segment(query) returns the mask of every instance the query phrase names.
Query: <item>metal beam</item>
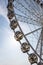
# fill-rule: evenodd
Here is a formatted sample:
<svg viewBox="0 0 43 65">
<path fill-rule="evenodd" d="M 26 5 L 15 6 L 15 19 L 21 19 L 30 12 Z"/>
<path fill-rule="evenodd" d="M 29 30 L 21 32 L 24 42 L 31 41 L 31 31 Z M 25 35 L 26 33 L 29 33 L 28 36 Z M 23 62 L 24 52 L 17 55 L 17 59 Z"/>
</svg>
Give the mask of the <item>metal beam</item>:
<svg viewBox="0 0 43 65">
<path fill-rule="evenodd" d="M 30 12 L 31 15 L 35 15 L 37 18 L 41 18 L 39 17 L 33 12 L 32 12 L 23 5 L 21 5 L 23 4 L 19 2 L 15 0 L 15 1 L 23 7 L 29 12 Z"/>
<path fill-rule="evenodd" d="M 17 21 L 19 28 L 21 31 L 25 39 L 32 49 L 43 62 L 43 59 L 39 56 L 35 50 L 31 45 L 26 37 L 23 32 L 18 22 L 19 21 Z M 16 18 L 16 16 L 14 17 Z M 16 19 L 16 20 L 17 20 L 18 19 Z"/>
<path fill-rule="evenodd" d="M 26 34 L 24 35 L 26 36 L 35 32 L 41 29 L 43 29 L 41 28 L 43 27 L 39 28 L 33 31 Z"/>
</svg>

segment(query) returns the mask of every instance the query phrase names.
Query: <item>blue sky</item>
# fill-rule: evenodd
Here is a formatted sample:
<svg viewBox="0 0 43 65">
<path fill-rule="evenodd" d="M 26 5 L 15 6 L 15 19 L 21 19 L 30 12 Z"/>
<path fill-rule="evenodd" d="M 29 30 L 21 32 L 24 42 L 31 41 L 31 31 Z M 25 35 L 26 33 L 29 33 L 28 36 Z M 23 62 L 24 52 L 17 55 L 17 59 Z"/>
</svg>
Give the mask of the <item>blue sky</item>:
<svg viewBox="0 0 43 65">
<path fill-rule="evenodd" d="M 4 18 L 1 14 L 0 16 L 0 65 L 22 65 L 23 64 L 28 65 L 28 61 L 27 63 L 28 60 L 27 55 L 26 55 L 21 52 L 19 43 L 14 39 L 14 35 L 12 30 L 10 29 L 9 24 L 5 17 Z M 27 60 L 27 61 L 26 62 L 26 60 Z"/>
<path fill-rule="evenodd" d="M 20 45 L 14 38 L 14 34 L 12 30 L 10 29 L 9 25 L 9 21 L 6 16 L 7 11 L 6 10 L 5 4 L 5 0 L 0 0 L 0 65 L 28 65 L 29 63 L 28 64 L 28 60 L 27 56 L 28 58 L 27 54 L 23 54 L 20 49 Z M 6 1 L 7 1 L 8 0 L 6 0 Z M 3 7 L 4 7 L 4 8 L 3 9 Z"/>
</svg>

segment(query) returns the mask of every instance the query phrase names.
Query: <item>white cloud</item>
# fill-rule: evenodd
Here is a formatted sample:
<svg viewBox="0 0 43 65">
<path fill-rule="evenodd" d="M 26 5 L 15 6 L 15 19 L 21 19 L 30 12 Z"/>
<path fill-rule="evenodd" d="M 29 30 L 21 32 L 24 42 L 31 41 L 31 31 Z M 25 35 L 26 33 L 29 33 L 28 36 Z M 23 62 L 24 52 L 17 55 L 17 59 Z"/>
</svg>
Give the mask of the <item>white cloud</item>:
<svg viewBox="0 0 43 65">
<path fill-rule="evenodd" d="M 29 63 L 28 64 L 28 59 L 27 55 L 22 53 L 20 49 L 20 45 L 14 38 L 14 33 L 10 30 L 6 28 L 2 28 L 4 29 L 0 31 L 5 34 L 2 34 L 6 36 L 3 38 L 4 40 L 3 45 L 2 49 L 1 47 L 0 50 L 0 65 L 28 65 Z M 4 30 L 4 31 L 3 32 L 3 30 Z M 2 41 L 3 41 L 3 40 L 2 40 Z"/>
<path fill-rule="evenodd" d="M 7 13 L 7 8 L 6 7 L 8 6 L 5 6 L 5 2 L 3 3 L 2 1 L 4 0 L 0 1 L 0 15 L 4 16 L 7 20 L 9 22 L 7 15 L 8 11 Z"/>
</svg>

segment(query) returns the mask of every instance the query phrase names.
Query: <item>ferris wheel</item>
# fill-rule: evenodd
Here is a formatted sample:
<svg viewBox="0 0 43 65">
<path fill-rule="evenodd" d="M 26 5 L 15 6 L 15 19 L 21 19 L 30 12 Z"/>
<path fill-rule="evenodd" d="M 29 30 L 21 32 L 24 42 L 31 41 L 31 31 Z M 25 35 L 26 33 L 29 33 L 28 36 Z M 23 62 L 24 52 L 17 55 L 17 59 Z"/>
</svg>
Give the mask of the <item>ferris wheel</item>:
<svg viewBox="0 0 43 65">
<path fill-rule="evenodd" d="M 8 12 L 7 16 L 8 16 L 10 22 L 10 26 L 13 31 L 14 31 L 14 35 L 15 39 L 19 42 L 21 46 L 21 50 L 23 53 L 27 53 L 28 57 L 28 59 L 31 65 L 32 65 L 32 64 L 43 65 L 43 0 L 8 0 L 8 3 L 7 8 Z"/>
</svg>

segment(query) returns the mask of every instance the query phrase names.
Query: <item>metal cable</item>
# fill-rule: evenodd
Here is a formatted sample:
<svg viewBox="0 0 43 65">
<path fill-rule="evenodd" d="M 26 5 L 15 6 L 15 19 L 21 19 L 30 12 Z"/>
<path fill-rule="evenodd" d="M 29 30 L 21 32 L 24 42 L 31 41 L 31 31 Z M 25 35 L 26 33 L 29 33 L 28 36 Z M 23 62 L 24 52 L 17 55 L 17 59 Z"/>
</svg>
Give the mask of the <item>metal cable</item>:
<svg viewBox="0 0 43 65">
<path fill-rule="evenodd" d="M 21 5 L 23 4 L 19 2 L 15 0 L 15 1 L 23 7 L 29 12 L 30 12 L 31 15 L 35 15 L 37 18 L 41 18 L 39 17 L 38 16 L 33 13 L 35 12 L 32 12 L 28 9 L 25 7 L 23 6 L 25 5 Z"/>
<path fill-rule="evenodd" d="M 30 5 L 29 4 L 27 1 L 28 0 L 24 0 L 26 4 L 30 7 L 37 13 L 37 12 L 35 9 L 37 7 L 34 6 L 34 8 Z M 33 5 L 35 5 L 33 3 L 31 2 Z M 31 1 L 32 0 L 30 0 L 30 1 Z M 38 12 L 39 13 L 39 10 Z"/>
<path fill-rule="evenodd" d="M 27 15 L 20 10 L 15 7 L 15 9 L 16 9 L 21 12 L 21 13 L 25 15 L 26 16 L 23 16 L 19 14 L 15 13 L 15 14 L 19 16 L 24 17 L 32 20 L 33 19 L 33 21 L 37 21 L 35 20 L 32 18 L 28 16 L 28 18 Z"/>
</svg>

